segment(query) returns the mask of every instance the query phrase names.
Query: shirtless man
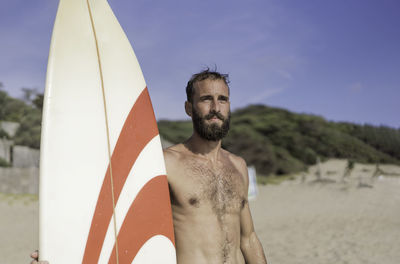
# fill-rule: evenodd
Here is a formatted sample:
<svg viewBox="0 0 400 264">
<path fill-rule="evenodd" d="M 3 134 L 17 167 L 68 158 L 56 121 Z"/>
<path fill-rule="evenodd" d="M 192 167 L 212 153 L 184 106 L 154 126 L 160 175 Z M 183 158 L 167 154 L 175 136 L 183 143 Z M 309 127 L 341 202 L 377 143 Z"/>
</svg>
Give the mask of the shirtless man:
<svg viewBox="0 0 400 264">
<path fill-rule="evenodd" d="M 164 150 L 164 154 L 170 190 L 176 244 L 177 260 L 178 264 L 245 264 L 256 264 L 267 263 L 262 246 L 255 233 L 247 199 L 248 187 L 249 183 L 246 164 L 243 159 L 221 148 L 221 140 L 229 131 L 230 111 L 229 90 L 227 76 L 216 72 L 206 70 L 192 76 L 186 88 L 187 98 L 185 105 L 185 111 L 192 118 L 194 131 L 192 135 L 187 141 Z"/>
</svg>

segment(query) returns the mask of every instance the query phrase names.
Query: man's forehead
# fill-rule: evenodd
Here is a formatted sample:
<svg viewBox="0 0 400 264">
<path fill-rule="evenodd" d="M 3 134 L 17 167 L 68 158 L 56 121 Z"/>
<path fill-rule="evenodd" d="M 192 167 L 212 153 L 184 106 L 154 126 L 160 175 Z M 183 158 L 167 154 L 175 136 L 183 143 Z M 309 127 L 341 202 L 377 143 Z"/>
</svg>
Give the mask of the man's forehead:
<svg viewBox="0 0 400 264">
<path fill-rule="evenodd" d="M 228 87 L 223 80 L 219 79 L 215 80 L 207 79 L 199 82 L 196 82 L 194 86 L 195 94 L 201 95 L 208 94 L 212 94 L 216 93 L 225 95 L 229 95 L 229 89 Z"/>
</svg>

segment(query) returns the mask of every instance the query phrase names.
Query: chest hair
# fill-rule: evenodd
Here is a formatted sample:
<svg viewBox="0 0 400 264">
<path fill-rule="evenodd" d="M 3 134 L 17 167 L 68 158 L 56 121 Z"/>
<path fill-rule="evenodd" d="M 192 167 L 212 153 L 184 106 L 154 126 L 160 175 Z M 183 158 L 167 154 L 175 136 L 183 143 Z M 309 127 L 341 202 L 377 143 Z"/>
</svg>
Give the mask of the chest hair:
<svg viewBox="0 0 400 264">
<path fill-rule="evenodd" d="M 194 182 L 196 191 L 189 199 L 189 203 L 196 206 L 200 203 L 207 201 L 211 204 L 212 211 L 221 219 L 225 214 L 230 213 L 238 212 L 245 203 L 245 198 L 243 194 L 243 181 L 238 171 L 234 168 L 232 164 L 217 166 L 219 167 L 214 168 L 198 162 L 191 162 L 187 168 L 186 173 Z"/>
</svg>

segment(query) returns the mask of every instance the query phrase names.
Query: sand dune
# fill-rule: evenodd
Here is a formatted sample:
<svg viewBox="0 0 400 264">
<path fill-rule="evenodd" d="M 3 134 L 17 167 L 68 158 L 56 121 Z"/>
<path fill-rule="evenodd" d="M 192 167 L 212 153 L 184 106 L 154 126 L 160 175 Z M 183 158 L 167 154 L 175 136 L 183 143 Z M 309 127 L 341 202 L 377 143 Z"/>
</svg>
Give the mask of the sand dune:
<svg viewBox="0 0 400 264">
<path fill-rule="evenodd" d="M 379 169 L 387 175 L 374 175 L 376 169 L 375 165 L 356 164 L 350 175 L 342 179 L 347 162 L 343 160 L 331 160 L 321 164 L 321 180 L 315 182 L 317 166 L 311 167 L 307 173 L 298 175 L 295 180 L 283 182 L 279 185 L 259 186 L 260 193 L 256 200 L 250 203 L 257 233 L 265 249 L 270 264 L 319 264 L 344 263 L 353 264 L 364 263 L 395 264 L 400 263 L 400 167 L 392 165 L 381 165 Z M 38 202 L 30 196 L 10 196 L 0 195 L 0 264 L 29 263 L 29 253 L 38 246 Z"/>
</svg>

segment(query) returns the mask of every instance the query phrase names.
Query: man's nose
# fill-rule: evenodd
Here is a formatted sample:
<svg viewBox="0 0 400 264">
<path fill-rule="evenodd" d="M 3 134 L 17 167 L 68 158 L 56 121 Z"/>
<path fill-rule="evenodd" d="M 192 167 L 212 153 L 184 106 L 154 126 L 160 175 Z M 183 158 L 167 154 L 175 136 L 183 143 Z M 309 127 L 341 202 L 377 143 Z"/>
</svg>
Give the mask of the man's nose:
<svg viewBox="0 0 400 264">
<path fill-rule="evenodd" d="M 218 100 L 216 99 L 215 99 L 212 101 L 211 110 L 213 110 L 217 112 L 221 111 L 220 110 L 220 105 Z"/>
</svg>

